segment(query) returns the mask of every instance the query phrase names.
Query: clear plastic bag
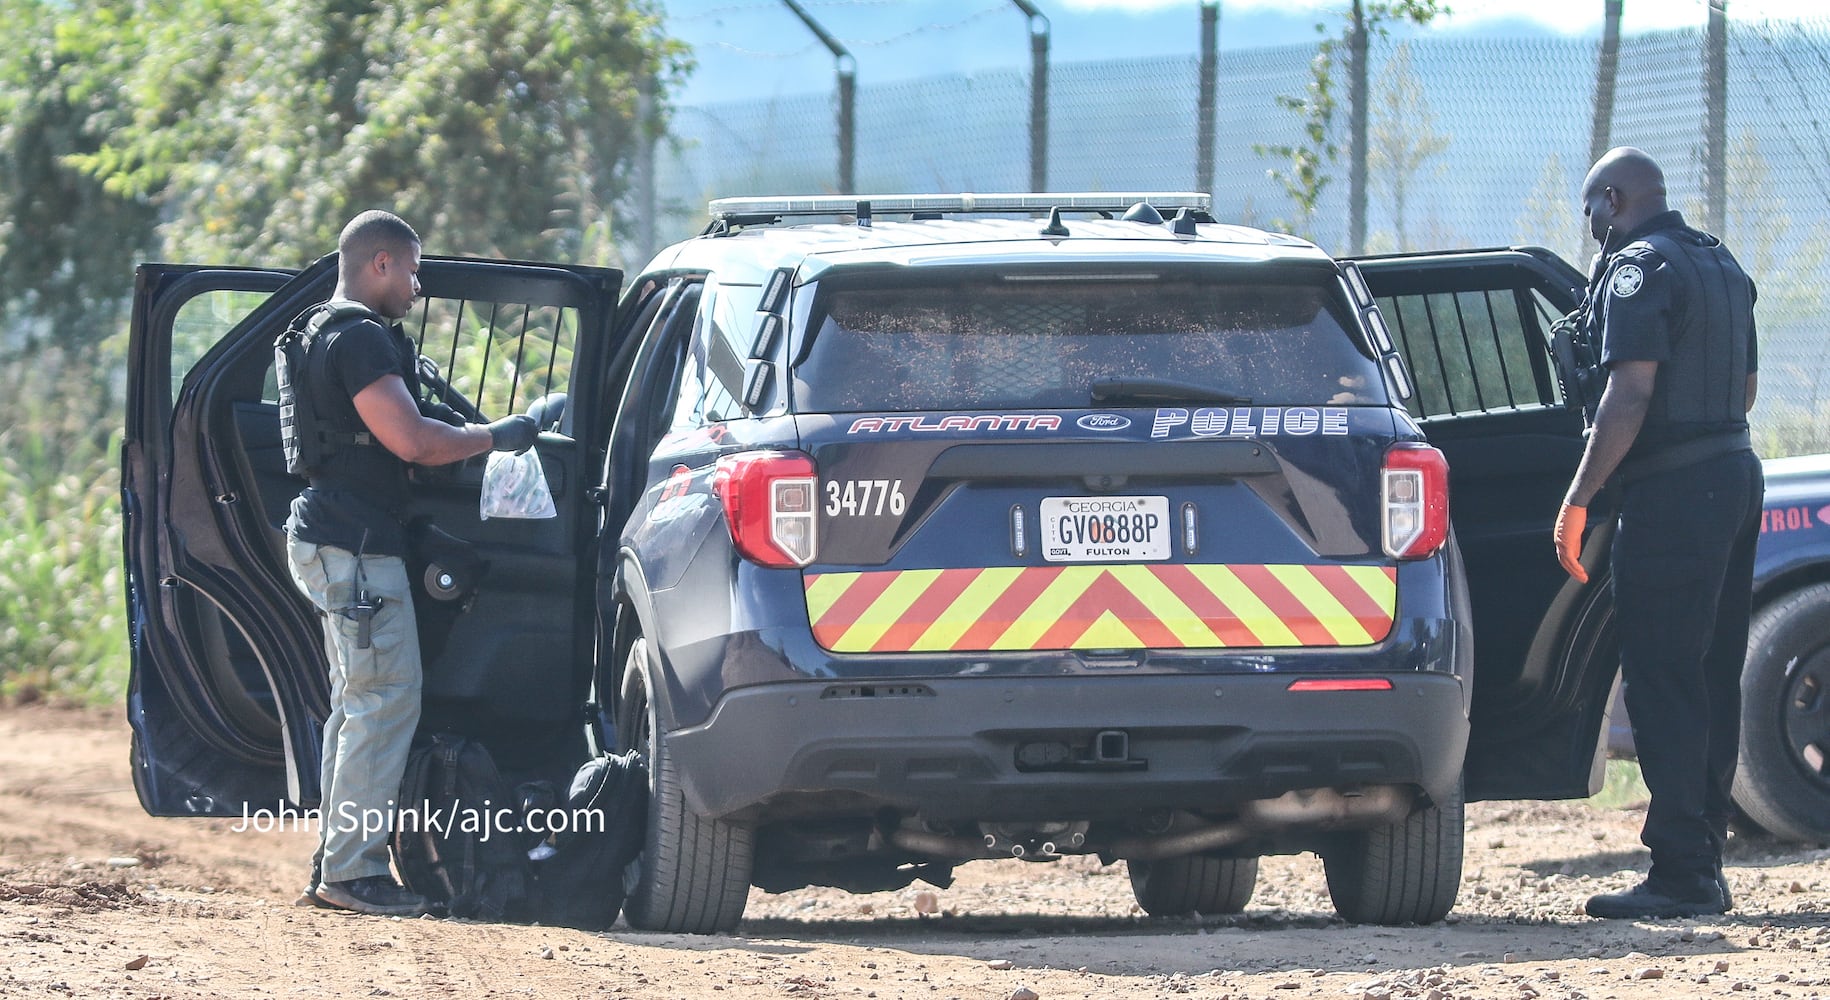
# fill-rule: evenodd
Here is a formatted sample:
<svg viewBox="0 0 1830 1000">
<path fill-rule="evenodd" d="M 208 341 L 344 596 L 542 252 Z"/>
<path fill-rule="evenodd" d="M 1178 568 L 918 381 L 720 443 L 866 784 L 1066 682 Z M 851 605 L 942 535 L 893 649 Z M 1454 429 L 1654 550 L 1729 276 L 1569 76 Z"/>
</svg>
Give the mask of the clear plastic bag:
<svg viewBox="0 0 1830 1000">
<path fill-rule="evenodd" d="M 557 513 L 538 453 L 530 449 L 524 453 L 492 452 L 488 457 L 481 486 L 479 512 L 481 519 L 498 518 L 538 519 L 555 517 Z"/>
</svg>

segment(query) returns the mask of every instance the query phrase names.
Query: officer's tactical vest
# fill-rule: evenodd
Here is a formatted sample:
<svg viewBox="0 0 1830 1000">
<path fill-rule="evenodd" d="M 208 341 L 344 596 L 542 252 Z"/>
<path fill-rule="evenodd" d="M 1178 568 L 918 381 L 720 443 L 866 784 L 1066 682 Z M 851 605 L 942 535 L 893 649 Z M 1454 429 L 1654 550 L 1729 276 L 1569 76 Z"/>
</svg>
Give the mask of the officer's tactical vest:
<svg viewBox="0 0 1830 1000">
<path fill-rule="evenodd" d="M 275 342 L 274 353 L 279 397 L 282 444 L 288 473 L 307 478 L 323 468 L 326 462 L 343 447 L 376 447 L 370 433 L 360 428 L 331 426 L 320 396 L 328 378 L 328 347 L 333 335 L 357 321 L 368 320 L 386 325 L 379 315 L 356 301 L 337 300 L 314 306 L 297 316 Z M 303 373 L 303 385 L 297 379 Z"/>
<path fill-rule="evenodd" d="M 1673 331 L 1671 361 L 1660 366 L 1660 378 L 1647 413 L 1652 424 L 1689 425 L 1740 424 L 1746 419 L 1746 377 L 1753 365 L 1752 286 L 1736 260 L 1715 236 L 1683 225 L 1653 231 L 1622 250 L 1648 248 L 1667 264 L 1686 296 L 1679 327 Z"/>
</svg>

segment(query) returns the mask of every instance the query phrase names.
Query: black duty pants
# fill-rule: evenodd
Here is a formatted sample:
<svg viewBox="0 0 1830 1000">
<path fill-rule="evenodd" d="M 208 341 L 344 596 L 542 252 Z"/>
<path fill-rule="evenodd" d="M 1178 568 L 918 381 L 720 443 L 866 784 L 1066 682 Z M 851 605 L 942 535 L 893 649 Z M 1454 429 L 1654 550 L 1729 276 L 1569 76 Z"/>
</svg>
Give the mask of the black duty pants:
<svg viewBox="0 0 1830 1000">
<path fill-rule="evenodd" d="M 1627 705 L 1643 776 L 1652 796 L 1641 838 L 1651 852 L 1653 877 L 1686 881 L 1713 877 L 1727 833 L 1738 748 L 1741 673 L 1746 653 L 1754 559 L 1764 488 L 1761 466 L 1754 453 L 1742 450 L 1640 479 L 1622 489 L 1619 528 L 1612 547 L 1613 582 Z"/>
</svg>

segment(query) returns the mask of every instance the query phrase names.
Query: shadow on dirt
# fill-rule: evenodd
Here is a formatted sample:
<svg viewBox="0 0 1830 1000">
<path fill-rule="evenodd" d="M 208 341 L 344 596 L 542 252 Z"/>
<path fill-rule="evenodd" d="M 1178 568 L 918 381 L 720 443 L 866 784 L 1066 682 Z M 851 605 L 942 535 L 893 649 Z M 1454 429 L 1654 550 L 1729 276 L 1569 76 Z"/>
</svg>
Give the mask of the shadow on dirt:
<svg viewBox="0 0 1830 1000">
<path fill-rule="evenodd" d="M 1787 928 L 1805 930 L 1823 926 L 1830 912 L 1816 910 L 1806 913 L 1737 913 L 1691 921 L 1605 922 L 1579 917 L 1562 920 L 1466 915 L 1441 925 L 1398 927 L 1347 924 L 1330 914 L 1280 911 L 1182 919 L 1066 917 L 1034 914 L 813 921 L 774 919 L 746 921 L 738 938 L 698 940 L 718 946 L 780 954 L 785 939 L 806 942 L 807 951 L 831 942 L 920 955 L 1010 961 L 1013 968 L 1079 969 L 1111 976 L 1201 975 L 1224 969 L 1251 974 L 1275 972 L 1374 974 L 1390 970 L 1382 956 L 1403 952 L 1407 965 L 1467 970 L 1495 964 L 1518 965 L 1623 956 L 1636 951 L 1649 956 L 1732 956 L 1746 951 L 1750 938 Z M 1419 963 L 1417 949 L 1421 944 L 1429 954 Z M 1703 921 L 1713 930 L 1696 930 Z"/>
</svg>

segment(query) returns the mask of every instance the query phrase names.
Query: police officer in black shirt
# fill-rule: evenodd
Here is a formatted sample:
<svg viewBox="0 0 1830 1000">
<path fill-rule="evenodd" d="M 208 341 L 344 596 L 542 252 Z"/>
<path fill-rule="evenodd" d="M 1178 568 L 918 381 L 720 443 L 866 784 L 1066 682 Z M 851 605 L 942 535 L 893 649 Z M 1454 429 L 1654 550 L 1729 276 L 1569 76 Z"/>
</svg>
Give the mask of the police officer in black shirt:
<svg viewBox="0 0 1830 1000">
<path fill-rule="evenodd" d="M 1726 912 L 1733 904 L 1722 866 L 1738 747 L 1741 673 L 1749 625 L 1754 554 L 1764 490 L 1761 466 L 1751 449 L 1746 418 L 1757 393 L 1753 284 L 1719 239 L 1691 228 L 1667 204 L 1663 171 L 1643 151 L 1623 146 L 1607 152 L 1588 173 L 1581 196 L 1592 234 L 1603 244 L 1584 312 L 1608 376 L 1582 461 L 1559 513 L 1555 531 L 1558 558 L 1572 577 L 1587 582 L 1580 544 L 1591 499 L 1609 482 L 1618 488 L 1618 522 L 1611 553 L 1615 610 L 1626 699 L 1642 773 L 1652 797 L 1641 836 L 1653 861 L 1647 878 L 1629 891 L 1593 896 L 1586 905 L 1589 915 L 1616 918 L 1661 918 Z"/>
<path fill-rule="evenodd" d="M 408 464 L 444 465 L 494 449 L 524 451 L 536 441 L 533 418 L 518 414 L 488 425 L 466 424 L 449 411 L 417 401 L 417 352 L 398 324 L 419 296 L 420 240 L 409 224 L 388 212 L 368 211 L 350 220 L 339 238 L 339 279 L 333 298 L 313 315 L 300 364 L 287 365 L 293 399 L 303 398 L 311 427 L 282 421 L 290 463 L 303 453 L 309 485 L 293 503 L 287 526 L 289 564 L 295 583 L 322 613 L 331 686 L 331 713 L 324 726 L 319 843 L 311 883 L 301 901 L 383 916 L 423 913 L 425 900 L 395 882 L 388 865 L 389 821 L 420 712 L 421 666 L 412 596 L 404 563 Z"/>
</svg>

